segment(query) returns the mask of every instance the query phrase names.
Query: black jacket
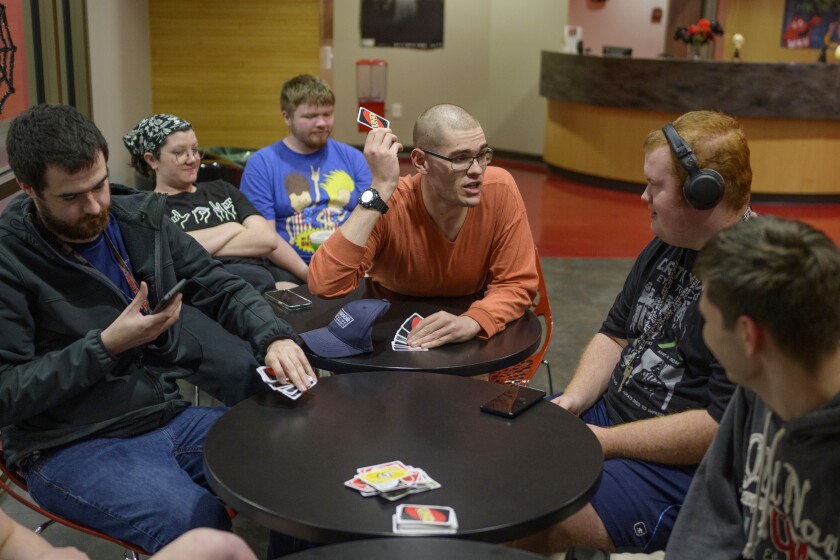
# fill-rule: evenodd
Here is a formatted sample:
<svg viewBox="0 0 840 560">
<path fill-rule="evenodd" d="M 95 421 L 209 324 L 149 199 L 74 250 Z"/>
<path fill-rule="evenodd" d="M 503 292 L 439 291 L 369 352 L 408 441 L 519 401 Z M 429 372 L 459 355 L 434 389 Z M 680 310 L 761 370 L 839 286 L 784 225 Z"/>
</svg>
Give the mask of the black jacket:
<svg viewBox="0 0 840 560">
<path fill-rule="evenodd" d="M 12 201 L 0 218 L 0 426 L 5 454 L 10 465 L 32 453 L 91 437 L 126 437 L 160 427 L 190 404 L 180 396 L 173 374 L 184 375 L 185 365 L 196 360 L 179 347 L 180 321 L 153 342 L 113 356 L 102 345 L 99 333 L 116 319 L 129 303 L 119 289 L 100 272 L 63 255 L 39 223 L 32 200 L 23 194 Z M 297 338 L 287 324 L 277 318 L 262 296 L 241 279 L 230 274 L 199 245 L 164 215 L 164 196 L 111 185 L 111 217 L 118 222 L 136 280 L 148 282 L 150 306 L 181 278 L 189 278 L 183 300 L 214 318 L 229 331 L 250 342 L 258 355 L 264 355 L 269 342 L 282 337 Z"/>
</svg>

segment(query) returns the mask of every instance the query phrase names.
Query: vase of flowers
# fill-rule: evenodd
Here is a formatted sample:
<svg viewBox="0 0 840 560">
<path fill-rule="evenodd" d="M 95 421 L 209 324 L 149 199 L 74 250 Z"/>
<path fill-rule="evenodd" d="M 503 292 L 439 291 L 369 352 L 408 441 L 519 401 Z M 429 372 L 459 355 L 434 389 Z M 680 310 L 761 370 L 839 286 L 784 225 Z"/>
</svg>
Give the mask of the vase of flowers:
<svg viewBox="0 0 840 560">
<path fill-rule="evenodd" d="M 701 18 L 697 23 L 684 27 L 680 27 L 675 31 L 674 40 L 680 40 L 686 43 L 689 57 L 695 60 L 701 60 L 701 48 L 711 42 L 714 42 L 716 35 L 721 35 L 725 32 L 718 22 L 713 23 L 706 18 Z"/>
</svg>

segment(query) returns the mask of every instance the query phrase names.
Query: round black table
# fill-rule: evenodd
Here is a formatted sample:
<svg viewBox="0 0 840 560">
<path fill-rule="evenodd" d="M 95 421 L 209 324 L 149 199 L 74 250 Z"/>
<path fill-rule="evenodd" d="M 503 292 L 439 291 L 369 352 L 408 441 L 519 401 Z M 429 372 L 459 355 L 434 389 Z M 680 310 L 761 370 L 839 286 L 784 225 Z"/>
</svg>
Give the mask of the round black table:
<svg viewBox="0 0 840 560">
<path fill-rule="evenodd" d="M 541 342 L 542 325 L 530 309 L 520 318 L 509 323 L 503 331 L 486 340 L 477 338 L 461 343 L 447 345 L 426 351 L 393 351 L 391 341 L 404 321 L 415 312 L 425 317 L 440 310 L 456 314 L 464 313 L 475 299 L 474 297 L 443 298 L 419 298 L 395 293 L 363 278 L 358 287 L 345 297 L 329 300 L 314 297 L 305 284 L 291 290 L 311 300 L 314 305 L 300 310 L 289 311 L 273 304 L 275 314 L 286 321 L 299 333 L 327 326 L 345 304 L 356 299 L 389 299 L 391 307 L 374 325 L 372 334 L 373 352 L 344 358 L 327 358 L 319 356 L 304 345 L 304 351 L 313 366 L 336 373 L 352 373 L 364 371 L 421 371 L 470 376 L 496 371 L 520 362 L 534 353 Z"/>
<path fill-rule="evenodd" d="M 234 407 L 213 425 L 205 441 L 205 470 L 212 489 L 231 507 L 264 526 L 301 539 L 323 543 L 399 535 L 392 532 L 391 517 L 399 503 L 451 506 L 456 510 L 460 528 L 452 537 L 499 542 L 531 534 L 573 514 L 589 501 L 600 478 L 603 459 L 599 441 L 578 417 L 545 400 L 511 420 L 481 412 L 478 406 L 505 391 L 504 386 L 456 376 L 421 373 L 365 372 L 324 378 L 296 402 L 275 393 L 257 395 Z M 357 468 L 395 460 L 423 469 L 443 487 L 391 503 L 377 496 L 366 498 L 342 484 L 354 476 Z"/>
<path fill-rule="evenodd" d="M 512 548 L 479 542 L 432 537 L 423 538 L 386 538 L 357 541 L 331 545 L 314 548 L 288 556 L 288 560 L 426 560 L 430 559 L 441 560 L 546 560 L 543 556 Z"/>
</svg>

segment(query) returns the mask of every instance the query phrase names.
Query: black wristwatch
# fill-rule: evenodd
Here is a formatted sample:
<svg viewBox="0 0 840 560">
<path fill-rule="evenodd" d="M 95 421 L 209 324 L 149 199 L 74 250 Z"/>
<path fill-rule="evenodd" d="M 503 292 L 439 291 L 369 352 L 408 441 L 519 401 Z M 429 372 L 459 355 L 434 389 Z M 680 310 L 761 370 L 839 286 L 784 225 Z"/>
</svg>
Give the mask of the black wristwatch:
<svg viewBox="0 0 840 560">
<path fill-rule="evenodd" d="M 379 192 L 371 187 L 362 192 L 360 199 L 360 204 L 363 208 L 376 210 L 383 214 L 387 212 L 389 208 L 385 202 L 380 197 Z"/>
</svg>

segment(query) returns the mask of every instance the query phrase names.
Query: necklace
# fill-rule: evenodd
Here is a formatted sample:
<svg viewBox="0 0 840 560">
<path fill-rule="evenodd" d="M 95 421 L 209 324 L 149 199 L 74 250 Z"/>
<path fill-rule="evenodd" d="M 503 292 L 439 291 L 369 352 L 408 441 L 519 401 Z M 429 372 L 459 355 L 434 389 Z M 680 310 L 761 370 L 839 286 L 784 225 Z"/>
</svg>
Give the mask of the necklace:
<svg viewBox="0 0 840 560">
<path fill-rule="evenodd" d="M 656 334 L 665 322 L 701 283 L 696 277 L 692 276 L 690 281 L 666 307 L 667 296 L 680 268 L 675 262 L 664 283 L 660 295 L 660 300 L 657 306 L 646 318 L 642 334 L 637 340 L 635 346 L 627 357 L 627 362 L 618 389 L 620 393 L 631 374 L 634 363 L 648 346 L 652 337 Z M 684 261 L 685 249 L 683 249 L 676 262 Z"/>
</svg>

